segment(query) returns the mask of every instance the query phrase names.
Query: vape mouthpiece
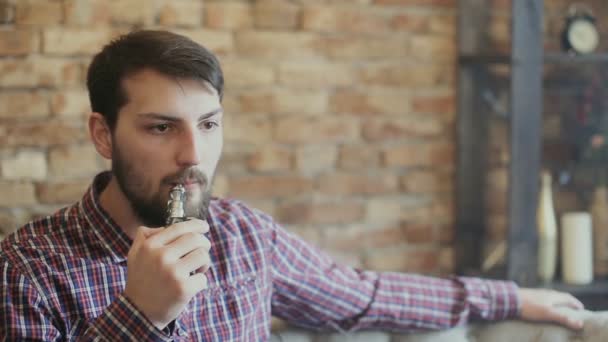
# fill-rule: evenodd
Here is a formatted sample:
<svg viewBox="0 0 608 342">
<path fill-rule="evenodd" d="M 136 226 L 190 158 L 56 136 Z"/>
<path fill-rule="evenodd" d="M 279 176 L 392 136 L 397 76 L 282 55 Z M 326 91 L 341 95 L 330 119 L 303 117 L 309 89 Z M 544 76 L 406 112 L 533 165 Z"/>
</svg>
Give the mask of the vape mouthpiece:
<svg viewBox="0 0 608 342">
<path fill-rule="evenodd" d="M 182 184 L 178 184 L 172 188 L 169 195 L 169 199 L 167 205 L 167 219 L 166 224 L 171 225 L 175 223 L 184 221 L 186 220 L 184 208 L 185 198 L 185 189 Z"/>
</svg>

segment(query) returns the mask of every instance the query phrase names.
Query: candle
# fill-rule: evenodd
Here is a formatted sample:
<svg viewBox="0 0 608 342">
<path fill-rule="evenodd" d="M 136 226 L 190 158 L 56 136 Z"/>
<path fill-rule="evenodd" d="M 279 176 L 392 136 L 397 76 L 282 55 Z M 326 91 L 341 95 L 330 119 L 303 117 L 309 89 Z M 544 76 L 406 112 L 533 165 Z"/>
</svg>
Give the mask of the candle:
<svg viewBox="0 0 608 342">
<path fill-rule="evenodd" d="M 574 284 L 587 284 L 593 281 L 592 240 L 592 224 L 591 215 L 586 212 L 569 212 L 562 215 L 561 219 L 562 275 L 565 283 Z"/>
</svg>

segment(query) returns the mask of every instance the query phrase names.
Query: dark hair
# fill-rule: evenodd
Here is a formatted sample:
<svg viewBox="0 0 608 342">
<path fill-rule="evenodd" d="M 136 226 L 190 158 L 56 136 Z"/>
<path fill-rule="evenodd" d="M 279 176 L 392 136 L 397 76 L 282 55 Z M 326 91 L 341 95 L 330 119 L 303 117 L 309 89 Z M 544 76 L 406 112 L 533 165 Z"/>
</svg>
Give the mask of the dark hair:
<svg viewBox="0 0 608 342">
<path fill-rule="evenodd" d="M 87 78 L 87 85 L 92 111 L 100 113 L 104 116 L 112 132 L 116 126 L 118 110 L 128 101 L 122 82 L 124 78 L 145 68 L 149 68 L 168 76 L 178 78 L 199 80 L 203 84 L 208 83 L 216 90 L 221 101 L 223 94 L 224 80 L 219 61 L 210 51 L 187 37 L 166 31 L 139 30 L 126 34 L 109 43 L 94 57 L 88 69 Z"/>
</svg>

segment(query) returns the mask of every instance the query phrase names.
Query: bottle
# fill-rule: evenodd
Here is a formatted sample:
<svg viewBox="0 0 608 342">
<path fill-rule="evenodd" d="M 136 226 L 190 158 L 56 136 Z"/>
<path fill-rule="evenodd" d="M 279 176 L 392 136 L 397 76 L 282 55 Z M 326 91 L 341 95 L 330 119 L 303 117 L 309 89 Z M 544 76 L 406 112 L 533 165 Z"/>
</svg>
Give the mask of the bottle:
<svg viewBox="0 0 608 342">
<path fill-rule="evenodd" d="M 539 200 L 537 210 L 538 253 L 538 275 L 540 280 L 544 282 L 549 282 L 553 280 L 555 275 L 557 258 L 557 224 L 556 220 L 552 194 L 552 182 L 550 173 L 544 170 L 541 174 L 541 184 L 539 194 Z"/>
<path fill-rule="evenodd" d="M 594 254 L 594 274 L 599 277 L 603 277 L 608 275 L 608 195 L 607 187 L 604 185 L 599 185 L 594 191 L 590 209 L 592 217 L 593 233 L 593 238 L 594 244 L 593 248 Z"/>
</svg>

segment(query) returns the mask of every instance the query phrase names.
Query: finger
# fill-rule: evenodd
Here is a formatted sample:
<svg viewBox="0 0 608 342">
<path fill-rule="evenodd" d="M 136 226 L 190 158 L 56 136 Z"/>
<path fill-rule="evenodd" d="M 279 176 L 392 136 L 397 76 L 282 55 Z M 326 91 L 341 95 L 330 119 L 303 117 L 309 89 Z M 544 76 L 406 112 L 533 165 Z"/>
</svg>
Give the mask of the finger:
<svg viewBox="0 0 608 342">
<path fill-rule="evenodd" d="M 162 229 L 159 233 L 154 235 L 149 238 L 149 243 L 155 246 L 160 246 L 165 245 L 178 238 L 178 237 L 187 233 L 204 233 L 208 231 L 209 227 L 207 221 L 197 220 L 190 220 L 177 223 L 167 227 L 166 229 Z"/>
<path fill-rule="evenodd" d="M 547 320 L 563 325 L 571 329 L 576 330 L 583 328 L 583 323 L 580 319 L 563 314 L 554 309 L 549 309 L 546 313 Z"/>
<path fill-rule="evenodd" d="M 558 305 L 562 305 L 573 309 L 580 310 L 584 309 L 584 306 L 582 302 L 570 294 L 565 294 L 558 304 Z"/>
<path fill-rule="evenodd" d="M 202 273 L 197 273 L 187 278 L 186 283 L 187 290 L 191 296 L 192 296 L 201 291 L 207 288 L 208 284 L 208 281 L 206 275 Z"/>
<path fill-rule="evenodd" d="M 150 228 L 143 227 L 139 227 L 136 231 L 135 237 L 134 237 L 132 245 L 130 249 L 130 251 L 137 251 L 146 239 L 147 238 L 147 234 L 149 234 L 148 229 Z"/>
<path fill-rule="evenodd" d="M 210 262 L 210 257 L 208 251 L 203 249 L 196 249 L 185 256 L 179 260 L 176 266 L 179 270 L 180 274 L 188 276 L 193 272 L 200 270 L 205 270 L 209 268 Z"/>
<path fill-rule="evenodd" d="M 187 233 L 182 235 L 175 240 L 171 242 L 164 247 L 168 250 L 165 252 L 169 254 L 168 258 L 172 261 L 176 260 L 183 257 L 194 250 L 199 249 L 203 249 L 208 252 L 210 250 L 211 244 L 209 240 L 203 235 L 199 233 Z"/>
</svg>

